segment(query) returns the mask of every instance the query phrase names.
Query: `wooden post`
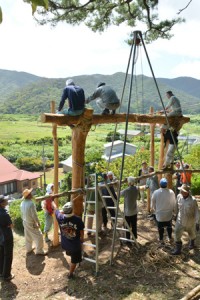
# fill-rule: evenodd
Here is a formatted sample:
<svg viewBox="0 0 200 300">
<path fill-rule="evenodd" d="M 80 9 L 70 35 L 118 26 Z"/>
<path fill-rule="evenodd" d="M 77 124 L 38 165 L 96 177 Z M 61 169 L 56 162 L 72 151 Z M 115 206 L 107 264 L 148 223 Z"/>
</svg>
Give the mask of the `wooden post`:
<svg viewBox="0 0 200 300">
<path fill-rule="evenodd" d="M 43 187 L 42 176 L 41 174 L 40 176 L 40 187 L 42 188 Z"/>
<path fill-rule="evenodd" d="M 158 169 L 161 170 L 163 166 L 164 160 L 164 137 L 162 133 L 160 133 L 160 146 L 159 155 L 160 153 L 159 160 Z M 159 181 L 162 177 L 161 173 L 159 176 L 158 174 L 158 176 Z"/>
<path fill-rule="evenodd" d="M 150 124 L 150 139 L 151 137 L 150 146 L 150 153 L 151 157 L 150 158 L 150 162 L 151 166 L 155 167 L 154 166 L 154 159 L 155 161 L 154 154 L 154 138 L 155 128 L 155 124 Z M 152 115 L 154 114 L 154 110 L 153 107 L 150 107 L 150 114 Z"/>
<path fill-rule="evenodd" d="M 150 124 L 150 165 L 154 167 L 154 159 L 155 161 L 154 154 L 154 136 L 155 128 L 155 124 Z M 147 211 L 150 212 L 151 199 L 150 198 L 150 191 L 148 188 L 147 193 Z M 154 110 L 153 107 L 150 107 L 150 115 L 153 115 L 154 114 Z"/>
<path fill-rule="evenodd" d="M 79 124 L 75 126 L 72 130 L 72 190 L 80 188 L 84 188 L 85 184 L 84 181 L 85 159 L 85 145 L 87 136 L 92 124 L 92 119 L 93 111 L 92 109 L 88 110 L 84 114 Z M 73 206 L 73 210 L 74 214 L 80 216 L 81 218 L 83 211 L 83 194 L 73 194 L 72 196 Z"/>
<path fill-rule="evenodd" d="M 58 169 L 59 165 L 58 150 L 57 130 L 57 125 L 54 123 L 52 123 L 52 133 L 53 137 L 54 153 L 54 193 L 57 194 L 58 192 Z M 54 214 L 54 227 L 53 242 L 53 246 L 57 246 L 59 243 L 58 228 L 58 224 Z M 55 101 L 51 101 L 51 112 L 54 113 L 55 113 Z M 59 203 L 58 202 L 58 198 L 55 198 L 54 200 L 57 207 L 58 207 Z"/>
</svg>

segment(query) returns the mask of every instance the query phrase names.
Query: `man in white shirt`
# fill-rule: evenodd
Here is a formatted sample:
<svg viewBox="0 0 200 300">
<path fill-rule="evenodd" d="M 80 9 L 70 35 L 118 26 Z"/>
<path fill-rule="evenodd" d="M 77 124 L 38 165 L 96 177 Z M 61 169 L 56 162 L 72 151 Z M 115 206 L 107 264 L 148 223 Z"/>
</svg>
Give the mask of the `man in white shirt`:
<svg viewBox="0 0 200 300">
<path fill-rule="evenodd" d="M 40 229 L 40 223 L 37 214 L 36 207 L 33 201 L 32 200 L 33 196 L 32 195 L 32 189 L 25 189 L 23 192 L 23 200 L 21 204 L 21 213 L 23 222 L 25 239 L 26 253 L 29 254 L 35 249 L 31 247 L 34 241 L 35 245 L 36 251 L 36 255 L 46 255 L 48 251 L 44 251 L 43 247 L 44 247 L 43 237 L 42 233 Z"/>
<path fill-rule="evenodd" d="M 177 215 L 175 227 L 175 237 L 176 247 L 174 251 L 172 253 L 173 255 L 177 255 L 181 254 L 182 244 L 181 238 L 184 231 L 188 233 L 190 239 L 189 248 L 189 249 L 193 249 L 195 247 L 196 231 L 199 231 L 199 214 L 198 205 L 196 199 L 191 195 L 190 188 L 188 185 L 184 184 L 182 186 L 178 188 L 180 190 L 180 194 L 178 194 L 177 199 L 177 205 L 176 209 Z"/>
<path fill-rule="evenodd" d="M 167 188 L 167 182 L 166 178 L 162 178 L 160 181 L 160 188 L 153 193 L 152 198 L 152 209 L 155 213 L 158 229 L 160 244 L 164 245 L 163 237 L 164 235 L 164 228 L 166 227 L 167 232 L 168 236 L 169 242 L 172 242 L 172 222 L 173 212 L 175 211 L 176 203 L 175 193 L 170 189 Z"/>
<path fill-rule="evenodd" d="M 171 117 L 172 116 L 182 116 L 182 110 L 181 106 L 180 101 L 177 97 L 175 97 L 172 91 L 168 91 L 167 90 L 166 95 L 169 100 L 169 101 L 166 107 L 165 106 L 165 110 L 167 114 L 167 116 Z M 161 113 L 165 112 L 162 109 Z"/>
</svg>

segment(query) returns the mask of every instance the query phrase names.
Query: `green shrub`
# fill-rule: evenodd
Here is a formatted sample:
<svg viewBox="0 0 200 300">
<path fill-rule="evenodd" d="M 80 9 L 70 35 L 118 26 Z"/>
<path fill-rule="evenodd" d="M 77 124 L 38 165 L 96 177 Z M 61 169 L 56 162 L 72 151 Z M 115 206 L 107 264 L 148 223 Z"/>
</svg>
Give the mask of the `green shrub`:
<svg viewBox="0 0 200 300">
<path fill-rule="evenodd" d="M 44 223 L 45 225 L 44 211 L 43 210 L 38 212 L 37 213 L 39 219 L 40 225 L 40 227 L 41 231 L 44 232 Z"/>
<path fill-rule="evenodd" d="M 200 193 L 200 175 L 194 173 L 192 176 L 192 180 L 191 189 L 192 195 L 199 195 Z"/>
<path fill-rule="evenodd" d="M 9 213 L 12 220 L 13 224 L 15 230 L 21 232 L 19 233 L 23 233 L 24 231 L 21 215 L 20 206 L 22 200 L 16 200 L 12 202 L 9 207 Z"/>
<path fill-rule="evenodd" d="M 107 142 L 112 142 L 113 138 L 115 140 L 120 140 L 120 133 L 116 132 L 117 133 L 114 132 L 110 132 L 107 134 L 106 141 Z M 115 133 L 115 135 L 113 134 Z"/>
</svg>

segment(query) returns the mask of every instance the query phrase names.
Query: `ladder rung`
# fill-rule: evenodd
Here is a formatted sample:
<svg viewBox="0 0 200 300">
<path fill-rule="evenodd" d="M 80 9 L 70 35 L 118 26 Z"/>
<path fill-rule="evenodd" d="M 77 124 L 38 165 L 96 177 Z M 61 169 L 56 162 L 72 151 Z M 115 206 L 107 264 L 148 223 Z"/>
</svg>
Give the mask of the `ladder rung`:
<svg viewBox="0 0 200 300">
<path fill-rule="evenodd" d="M 120 220 L 125 220 L 123 218 L 117 217 L 117 221 Z M 111 219 L 115 219 L 115 217 L 111 217 Z"/>
<path fill-rule="evenodd" d="M 89 203 L 95 204 L 95 201 L 86 201 L 87 205 Z"/>
<path fill-rule="evenodd" d="M 129 232 L 129 230 L 125 228 L 116 228 L 117 230 Z"/>
<path fill-rule="evenodd" d="M 95 263 L 96 263 L 96 260 L 91 259 L 83 256 L 83 259 L 90 262 Z"/>
<path fill-rule="evenodd" d="M 110 206 L 112 207 L 108 206 L 107 206 L 108 209 L 118 209 L 115 207 Z"/>
<path fill-rule="evenodd" d="M 84 242 L 83 245 L 88 246 L 92 246 L 90 247 L 96 248 L 96 245 L 94 244 Z"/>
<path fill-rule="evenodd" d="M 122 237 L 118 238 L 123 241 L 128 241 L 134 243 L 135 241 L 130 239 L 124 238 L 120 238 Z"/>
<path fill-rule="evenodd" d="M 96 230 L 92 229 L 84 228 L 85 231 L 92 232 L 96 233 Z"/>
<path fill-rule="evenodd" d="M 102 195 L 102 198 L 113 198 L 110 196 Z"/>
<path fill-rule="evenodd" d="M 93 215 L 86 214 L 83 216 L 89 217 L 93 217 L 94 219 L 95 214 Z"/>
</svg>

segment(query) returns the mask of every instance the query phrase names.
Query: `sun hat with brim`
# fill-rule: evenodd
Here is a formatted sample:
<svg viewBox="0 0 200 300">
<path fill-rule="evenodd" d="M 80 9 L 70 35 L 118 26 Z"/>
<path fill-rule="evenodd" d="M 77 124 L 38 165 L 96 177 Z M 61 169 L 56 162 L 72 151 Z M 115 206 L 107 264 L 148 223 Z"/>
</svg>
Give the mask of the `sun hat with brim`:
<svg viewBox="0 0 200 300">
<path fill-rule="evenodd" d="M 30 189 L 25 189 L 23 192 L 23 198 L 25 198 L 25 200 L 30 193 L 31 195 L 31 193 L 33 189 L 32 188 Z"/>
<path fill-rule="evenodd" d="M 72 217 L 74 215 L 73 212 L 73 208 L 71 202 L 67 202 L 62 208 L 62 211 L 64 215 L 68 218 Z"/>
<path fill-rule="evenodd" d="M 184 184 L 180 187 L 178 187 L 178 190 L 188 193 L 190 192 L 190 186 L 189 186 L 185 184 Z"/>
<path fill-rule="evenodd" d="M 0 203 L 3 203 L 4 201 L 8 201 L 9 197 L 8 196 L 0 195 Z"/>
</svg>

